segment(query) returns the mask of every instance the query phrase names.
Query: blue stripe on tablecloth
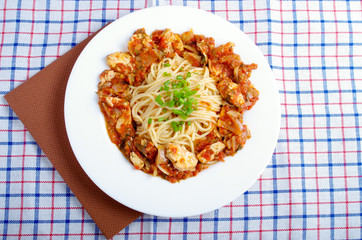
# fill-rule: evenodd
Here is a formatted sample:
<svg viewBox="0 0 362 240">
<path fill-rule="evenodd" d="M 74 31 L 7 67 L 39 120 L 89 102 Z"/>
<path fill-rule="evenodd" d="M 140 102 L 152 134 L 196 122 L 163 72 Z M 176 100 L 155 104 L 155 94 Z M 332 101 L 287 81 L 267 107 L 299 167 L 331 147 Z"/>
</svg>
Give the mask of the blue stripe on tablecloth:
<svg viewBox="0 0 362 240">
<path fill-rule="evenodd" d="M 244 200 L 244 215 L 246 219 L 249 218 L 248 200 L 249 191 L 247 191 L 243 194 Z M 244 227 L 243 231 L 245 232 L 243 236 L 244 238 L 244 240 L 247 240 L 248 238 L 248 221 L 244 221 Z M 222 221 L 223 218 L 219 218 L 219 221 Z"/>
<path fill-rule="evenodd" d="M 348 70 L 351 68 L 348 66 L 316 66 L 300 67 L 296 66 L 292 68 L 290 67 L 284 67 L 271 65 L 271 67 L 280 70 L 293 70 L 297 69 L 302 70 L 319 70 L 324 69 L 331 70 L 338 69 Z M 282 47 L 281 43 L 271 42 L 266 42 L 258 41 L 257 45 L 261 46 L 270 45 L 278 47 Z M 33 44 L 35 43 L 30 44 L 26 42 L 22 43 L 17 43 L 16 46 L 29 47 L 43 47 L 43 44 Z M 342 46 L 350 46 L 350 43 L 323 43 L 322 45 L 327 47 Z M 299 47 L 320 47 L 322 43 L 312 43 L 308 44 L 299 43 Z M 46 46 L 71 46 L 73 43 L 65 42 L 60 43 L 51 43 Z M 13 70 L 35 70 L 40 69 L 38 68 L 18 67 Z M 3 47 L 12 47 L 16 45 L 12 43 L 3 43 Z M 286 47 L 295 47 L 295 45 L 293 44 L 284 43 L 283 46 Z M 362 46 L 362 42 L 357 42 L 352 44 L 355 46 Z M 7 67 L 2 67 L 0 70 L 12 70 L 14 69 Z M 354 66 L 354 69 L 362 69 L 362 66 Z"/>
<path fill-rule="evenodd" d="M 279 90 L 279 93 L 282 94 L 313 94 L 321 94 L 338 93 L 351 93 L 353 94 L 358 93 L 362 93 L 362 89 L 354 89 L 336 90 L 330 90 L 327 89 L 323 90 L 306 90 L 302 91 L 298 90 L 299 91 L 285 90 Z M 357 101 L 357 98 L 356 101 L 353 101 L 354 105 Z"/>
<path fill-rule="evenodd" d="M 315 168 L 315 163 L 309 163 L 311 164 L 306 163 L 302 164 L 296 163 L 293 163 L 289 164 L 282 164 L 272 165 L 268 165 L 267 168 L 282 168 L 293 167 L 297 168 L 306 167 Z M 356 166 L 362 166 L 362 163 L 360 162 L 348 162 L 346 163 L 318 163 L 318 167 L 332 167 L 330 166 L 336 167 L 340 167 L 347 166 L 351 167 Z M 288 153 L 284 153 L 282 154 L 286 154 Z"/>
<path fill-rule="evenodd" d="M 273 192 L 278 192 L 277 177 L 277 168 L 273 168 L 273 173 L 272 171 L 273 177 Z M 273 194 L 273 205 L 274 203 L 273 210 L 273 216 L 277 216 L 278 214 L 278 196 L 277 194 Z M 278 223 L 277 218 L 273 218 L 273 229 L 278 229 Z M 277 160 L 275 152 L 272 157 L 272 164 L 274 167 L 277 163 L 276 162 Z M 273 239 L 278 239 L 278 231 L 273 231 Z"/>
<path fill-rule="evenodd" d="M 5 203 L 4 216 L 3 235 L 3 239 L 5 240 L 8 232 L 8 225 L 9 217 L 10 195 L 10 184 L 6 184 L 5 189 Z M 12 68 L 10 75 L 11 79 L 15 79 L 15 70 L 16 62 L 17 48 L 17 44 L 19 40 L 19 36 L 16 34 L 14 37 L 13 54 L 11 55 L 13 55 L 11 63 L 11 70 Z M 12 143 L 12 137 L 13 121 L 9 119 L 8 122 L 8 142 Z M 8 145 L 7 158 L 7 167 L 11 167 L 11 161 L 12 145 Z M 18 9 L 16 15 L 19 20 L 20 18 L 21 1 L 19 1 L 18 4 Z M 9 182 L 11 181 L 11 172 L 7 170 L 6 175 L 6 181 Z M 10 80 L 10 90 L 14 89 L 14 81 Z M 16 32 L 18 32 L 20 27 L 20 23 L 16 21 Z M 9 116 L 13 118 L 13 112 L 11 108 L 9 106 Z"/>
<path fill-rule="evenodd" d="M 157 219 L 158 217 L 157 216 L 153 216 L 153 223 L 152 221 L 153 227 L 153 231 L 154 235 L 153 236 L 153 240 L 157 240 L 157 234 L 156 236 L 157 230 L 157 221 L 158 223 Z"/>
<path fill-rule="evenodd" d="M 353 101 L 356 104 L 353 104 L 353 109 L 355 113 L 355 125 L 356 135 L 357 139 L 360 139 L 356 142 L 357 146 L 357 152 L 360 154 L 357 154 L 357 163 L 358 163 L 360 167 L 358 169 L 358 176 L 362 176 L 362 157 L 361 155 L 362 149 L 360 129 L 359 127 L 360 125 L 360 121 L 357 106 L 357 98 L 355 90 L 353 93 L 352 91 Z M 349 38 L 349 43 L 351 43 L 349 49 L 349 55 L 353 56 L 354 52 L 354 48 L 353 50 L 354 44 L 354 40 L 352 32 L 353 31 L 350 11 L 350 4 L 347 0 L 346 4 L 347 10 L 348 23 L 349 21 L 348 27 L 349 33 L 350 31 Z M 353 57 L 351 57 L 349 59 L 350 70 L 350 74 L 352 89 L 356 89 L 355 76 L 354 71 L 355 67 Z M 360 193 L 360 209 L 362 209 L 362 191 Z M 362 190 L 362 178 L 360 177 L 359 180 L 359 186 Z M 362 215 L 360 218 L 360 223 L 362 226 Z M 360 228 L 360 236 L 362 236 L 362 228 Z"/>
<path fill-rule="evenodd" d="M 11 142 L 11 137 L 7 138 L 10 139 L 10 141 L 10 142 L 0 142 L 0 145 L 22 145 L 27 144 L 32 145 L 36 145 L 38 144 L 34 141 L 27 141 L 23 142 L 25 141 L 19 142 Z M 9 121 L 9 125 L 10 123 L 12 124 L 12 121 Z M 13 112 L 10 113 L 13 114 Z M 11 132 L 11 131 L 12 130 L 8 131 Z M 12 127 L 12 125 L 10 126 Z M 10 127 L 9 128 L 10 130 Z"/>
<path fill-rule="evenodd" d="M 128 240 L 129 238 L 129 224 L 124 230 L 124 232 L 125 240 Z"/>
<path fill-rule="evenodd" d="M 214 212 L 214 240 L 217 240 L 218 225 L 219 219 L 219 209 L 216 209 Z M 187 222 L 187 217 L 186 220 Z"/>
<path fill-rule="evenodd" d="M 322 71 L 329 70 L 336 70 L 337 68 L 340 70 L 350 70 L 350 67 L 348 66 L 342 66 L 336 67 L 332 66 L 326 67 L 320 67 L 316 66 L 310 67 L 281 67 L 272 65 L 271 67 L 275 69 L 282 70 L 290 70 L 294 71 L 299 70 L 324 70 Z M 0 70 L 27 70 L 32 71 L 39 70 L 43 69 L 40 67 L 0 67 Z M 354 69 L 358 70 L 362 70 L 362 66 L 354 66 Z M 62 46 L 69 46 L 74 44 L 59 44 Z M 48 47 L 51 46 L 59 46 L 57 45 L 49 44 Z M 355 45 L 359 45 L 358 44 L 362 46 L 362 42 L 361 44 L 357 43 L 353 44 Z M 39 45 L 40 48 L 43 45 Z M 258 43 L 258 45 L 262 45 L 260 44 Z M 265 44 L 263 45 L 267 45 L 269 44 Z M 349 43 L 348 45 L 345 46 L 349 46 Z"/>
<path fill-rule="evenodd" d="M 30 167 L 7 167 L 5 168 L 0 168 L 0 171 L 24 171 L 22 170 L 27 171 L 52 171 L 55 169 L 51 168 L 46 168 Z"/>
<path fill-rule="evenodd" d="M 270 5 L 270 1 L 267 1 L 267 12 L 268 32 L 268 61 L 271 66 L 273 65 L 272 50 L 272 23 Z M 273 192 L 277 192 L 278 191 L 277 176 L 278 176 L 276 167 L 273 167 L 272 174 L 274 180 L 273 181 Z M 273 205 L 274 203 L 273 210 L 273 216 L 277 216 L 278 214 L 278 199 L 277 194 L 273 194 Z M 277 164 L 277 160 L 275 152 L 274 153 L 272 157 L 272 164 L 268 166 L 276 166 Z M 277 218 L 273 218 L 273 229 L 278 229 L 278 220 Z M 278 239 L 278 231 L 273 231 L 273 239 Z"/>
<path fill-rule="evenodd" d="M 10 220 L 9 219 L 8 224 L 15 224 L 13 225 L 20 224 L 36 224 L 34 225 L 43 224 L 49 224 L 56 223 L 60 224 L 67 223 L 67 220 L 49 220 L 40 220 L 36 221 L 32 220 L 21 220 L 21 221 L 17 219 L 18 220 Z M 89 220 L 77 219 L 72 219 L 74 220 L 69 220 L 68 222 L 73 224 L 76 223 L 83 223 L 81 222 L 88 223 L 94 223 L 94 221 L 90 219 Z M 0 223 L 2 224 L 5 222 L 1 220 L 0 219 Z"/>
<path fill-rule="evenodd" d="M 95 237 L 94 235 L 95 240 L 98 240 L 99 238 L 99 236 L 101 233 L 98 227 L 96 226 L 98 225 L 93 224 L 95 228 Z M 95 223 L 91 220 L 90 221 L 91 223 Z M 84 222 L 86 222 L 85 220 Z"/>
<path fill-rule="evenodd" d="M 316 217 L 325 218 L 346 218 L 346 213 L 326 214 L 321 213 L 319 216 L 316 214 L 310 214 L 306 216 L 304 214 L 300 214 L 288 215 L 290 214 L 275 216 L 263 216 L 263 220 L 272 220 L 276 218 L 279 219 L 290 219 L 288 218 L 297 219 L 302 219 L 306 217 L 309 218 L 318 218 Z M 64 223 L 69 224 L 86 222 L 84 223 L 95 223 L 91 219 L 87 220 L 79 219 L 66 219 L 62 220 L 61 219 L 57 220 L 37 220 L 36 224 Z M 233 221 L 237 221 L 260 220 L 260 216 L 254 216 L 252 217 L 248 216 L 242 217 L 233 217 Z M 9 224 L 29 224 L 36 223 L 32 220 L 7 220 L 6 222 Z M 361 217 L 362 213 L 361 212 L 357 213 L 349 213 L 348 216 L 351 217 Z M 223 218 L 217 219 L 221 222 L 230 222 L 230 217 Z M 183 218 L 172 218 L 172 222 L 183 222 Z M 208 222 L 213 222 L 214 218 L 204 218 L 203 216 L 203 221 Z M 134 222 L 141 222 L 139 221 L 147 222 L 154 221 L 151 219 L 146 219 L 142 220 L 138 219 Z M 199 222 L 200 219 L 191 218 L 187 221 L 194 222 Z M 166 223 L 170 221 L 169 219 L 160 219 L 157 221 Z M 4 220 L 0 220 L 0 224 L 4 224 L 5 222 Z M 248 231 L 244 229 L 245 235 Z M 129 229 L 128 225 L 125 229 Z M 129 235 L 129 230 L 128 231 L 127 235 Z M 244 224 L 245 226 L 245 221 Z"/>
<path fill-rule="evenodd" d="M 293 138 L 285 139 L 279 139 L 278 142 L 297 142 L 301 143 L 306 142 L 328 142 L 328 144 L 331 144 L 333 142 L 344 142 L 342 141 L 349 142 L 357 142 L 362 140 L 359 138 L 343 138 L 345 139 L 339 138 L 331 138 L 331 135 L 328 136 L 327 139 L 291 139 Z M 333 153 L 332 148 L 328 148 L 328 153 Z M 331 126 L 329 125 L 330 126 L 326 128 L 327 132 L 330 132 Z M 326 119 L 328 119 L 327 117 Z M 332 164 L 332 161 L 331 162 Z"/>
<path fill-rule="evenodd" d="M 69 231 L 71 219 L 70 218 L 70 199 L 73 194 L 72 195 L 70 189 L 67 185 L 66 188 L 66 211 L 65 228 L 65 239 L 69 239 Z"/>
<path fill-rule="evenodd" d="M 39 216 L 39 207 L 40 189 L 40 171 L 38 170 L 36 171 L 35 172 L 36 178 L 34 200 L 34 221 L 33 232 L 34 238 L 32 239 L 37 239 L 38 230 Z M 41 150 L 39 146 L 37 146 L 37 150 L 36 165 L 37 168 L 40 168 L 40 163 L 41 157 L 40 159 L 41 151 Z M 21 195 L 23 195 L 20 197 L 24 197 L 26 195 L 22 193 Z"/>
<path fill-rule="evenodd" d="M 0 116 L 0 120 L 19 120 L 19 119 L 18 117 L 13 115 L 13 113 L 9 114 L 11 113 L 8 114 L 11 116 Z M 14 85 L 14 83 L 10 83 L 11 87 L 15 86 Z M 11 129 L 9 129 L 10 131 L 8 132 L 11 132 Z"/>
<path fill-rule="evenodd" d="M 130 1 L 130 12 L 134 12 L 134 1 Z"/>
<path fill-rule="evenodd" d="M 186 217 L 184 218 L 183 219 L 183 234 L 184 232 L 183 236 L 183 240 L 187 240 L 187 234 L 186 234 L 188 231 L 188 218 Z M 154 233 L 156 233 L 155 231 Z M 215 223 L 214 224 L 215 226 Z"/>
<path fill-rule="evenodd" d="M 83 18 L 85 19 L 70 20 L 66 20 L 62 21 L 58 20 L 50 20 L 49 23 L 52 24 L 69 24 L 78 23 L 89 22 L 89 19 Z M 45 24 L 45 20 L 39 20 L 17 19 L 7 19 L 5 22 L 8 23 L 17 22 L 24 23 L 28 23 Z M 290 24 L 294 24 L 297 22 L 293 21 L 283 20 L 283 23 L 279 20 L 259 19 L 258 18 L 258 23 L 264 23 L 268 22 L 280 24 Z M 320 22 L 329 23 L 335 23 L 335 20 L 323 20 L 325 21 L 317 20 L 298 20 L 297 23 L 322 23 Z M 101 18 L 97 19 L 96 18 L 91 20 L 93 22 L 108 22 L 114 20 L 114 19 Z M 360 20 L 352 20 L 350 21 L 338 20 L 339 23 L 348 23 L 346 24 L 355 23 L 362 23 L 362 21 Z M 241 24 L 241 20 L 230 20 L 228 21 L 234 24 Z M 254 20 L 243 20 L 243 23 L 247 24 L 249 23 L 253 23 L 256 21 Z M 215 13 L 215 7 L 212 7 L 210 11 L 210 12 Z M 0 20 L 0 23 L 4 23 L 4 21 L 5 20 Z M 211 1 L 212 5 L 214 5 L 214 1 Z M 131 8 L 130 11 L 133 11 L 136 10 Z M 78 11 L 75 11 L 75 14 L 78 14 Z M 279 33 L 277 32 L 277 34 L 281 34 Z M 335 45 L 335 43 L 332 44 Z"/>
<path fill-rule="evenodd" d="M 303 209 L 303 216 L 307 216 L 306 199 L 306 192 L 302 191 L 302 200 L 304 204 L 302 205 Z M 299 132 L 299 138 L 303 140 L 303 118 L 298 118 Z M 299 79 L 299 71 L 297 70 L 293 73 L 295 73 L 295 80 L 296 92 L 300 92 Z M 296 94 L 297 102 L 297 110 L 300 116 L 302 112 L 303 112 L 301 108 L 301 96 L 300 94 Z M 300 145 L 299 143 L 300 154 L 300 158 L 301 164 L 304 164 L 304 145 L 302 141 Z M 305 168 L 301 168 L 301 172 L 302 180 L 301 178 L 302 185 L 302 189 L 306 189 L 305 179 Z M 293 36 L 294 45 L 298 47 L 298 37 L 295 33 Z M 303 229 L 306 229 L 307 225 L 307 219 L 306 217 L 304 218 L 303 219 Z M 298 63 L 299 58 L 295 57 L 294 60 L 294 66 L 299 66 L 299 61 Z M 294 28 L 293 30 L 296 34 L 298 31 L 298 24 L 293 24 Z M 294 46 L 294 55 L 298 57 L 298 48 Z M 296 14 L 296 11 L 293 11 L 293 19 L 295 22 L 297 18 Z M 306 239 L 306 233 L 307 232 L 303 231 L 302 239 Z M 293 1 L 293 9 L 297 9 L 295 1 Z M 289 214 L 292 215 L 292 213 Z"/>
<path fill-rule="evenodd" d="M 107 0 L 103 0 L 102 7 L 102 26 L 103 26 L 107 23 L 106 20 L 106 14 L 107 4 Z M 132 0 L 131 2 L 133 2 Z M 132 10 L 131 11 L 132 13 Z"/>
<path fill-rule="evenodd" d="M 73 26 L 73 33 L 71 45 L 73 48 L 77 43 L 76 35 L 79 19 L 78 19 L 79 17 L 78 11 L 79 9 L 79 2 L 76 2 L 75 7 L 74 19 L 75 20 L 71 21 L 74 25 Z M 85 19 L 86 22 L 89 22 L 89 19 Z M 102 19 L 101 20 L 102 22 Z"/>
<path fill-rule="evenodd" d="M 361 115 L 358 113 L 351 113 L 337 114 L 339 113 L 333 114 L 327 113 L 325 114 L 282 114 L 282 117 L 293 117 L 297 118 L 304 117 L 304 118 L 309 117 L 313 118 L 315 117 L 319 118 L 332 117 L 356 117 Z M 357 137 L 356 137 L 356 139 L 361 139 Z"/>
<path fill-rule="evenodd" d="M 46 52 L 48 40 L 48 34 L 45 34 L 42 46 L 42 51 L 41 56 L 46 56 Z M 45 20 L 45 28 L 44 32 L 47 33 L 49 32 L 49 25 L 50 15 L 50 11 L 46 11 Z M 42 70 L 45 66 L 45 57 L 42 57 L 41 60 L 41 68 Z M 50 5 L 50 4 L 49 0 L 46 3 L 47 10 Z"/>
<path fill-rule="evenodd" d="M 292 215 L 288 214 L 276 216 L 263 216 L 263 220 L 272 220 L 276 218 L 279 219 L 290 219 L 288 218 L 297 219 L 302 219 L 306 217 L 309 218 L 341 218 L 346 217 L 346 213 L 339 213 L 331 214 L 327 213 L 323 213 L 318 216 L 317 214 L 309 214 L 306 216 L 303 214 L 294 214 Z M 260 216 L 249 216 L 244 214 L 244 217 L 233 217 L 232 220 L 235 221 L 259 220 L 260 220 Z M 355 213 L 349 213 L 348 216 L 351 217 L 358 217 L 362 216 L 362 212 L 357 212 Z M 204 217 L 203 215 L 202 221 L 209 222 L 213 222 L 214 218 L 212 217 Z M 230 222 L 230 217 L 222 217 L 217 220 L 223 222 Z M 151 219 L 136 219 L 135 222 L 149 222 L 154 221 Z M 172 218 L 172 222 L 178 223 L 183 222 L 183 218 Z M 171 220 L 168 218 L 161 218 L 157 221 L 159 222 L 167 223 Z M 191 222 L 198 222 L 201 220 L 198 218 L 189 218 L 188 221 Z M 45 223 L 50 222 L 50 220 L 41 220 L 41 223 Z M 15 224 L 20 222 L 17 220 L 10 221 Z M 59 222 L 64 223 L 64 220 L 56 220 Z M 73 221 L 81 222 L 83 220 L 71 220 Z M 261 194 L 258 190 L 256 194 Z M 244 232 L 248 231 L 245 228 L 243 231 Z M 289 193 L 289 190 L 286 190 L 286 193 Z"/>
</svg>

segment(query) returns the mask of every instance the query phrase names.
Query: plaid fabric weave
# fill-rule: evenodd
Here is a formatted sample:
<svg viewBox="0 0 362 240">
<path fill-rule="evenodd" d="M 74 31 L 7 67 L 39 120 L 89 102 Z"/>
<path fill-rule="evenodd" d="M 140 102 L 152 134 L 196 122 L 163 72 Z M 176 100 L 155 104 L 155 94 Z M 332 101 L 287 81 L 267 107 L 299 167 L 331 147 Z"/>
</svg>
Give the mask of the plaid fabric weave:
<svg viewBox="0 0 362 240">
<path fill-rule="evenodd" d="M 119 233 L 114 239 L 327 239 L 362 239 L 362 233 L 362 76 L 362 1 L 323 0 L 301 1 L 239 1 L 193 0 L 99 1 L 69 0 L 65 1 L 3 0 L 0 5 L 0 236 L 4 239 L 104 239 L 104 237 L 9 106 L 3 96 L 110 21 L 143 8 L 158 5 L 181 5 L 204 9 L 228 20 L 244 31 L 260 48 L 270 64 L 278 83 L 282 110 L 280 137 L 270 164 L 259 179 L 248 191 L 226 206 L 204 215 L 186 218 L 163 218 L 147 215 L 142 216 Z"/>
</svg>

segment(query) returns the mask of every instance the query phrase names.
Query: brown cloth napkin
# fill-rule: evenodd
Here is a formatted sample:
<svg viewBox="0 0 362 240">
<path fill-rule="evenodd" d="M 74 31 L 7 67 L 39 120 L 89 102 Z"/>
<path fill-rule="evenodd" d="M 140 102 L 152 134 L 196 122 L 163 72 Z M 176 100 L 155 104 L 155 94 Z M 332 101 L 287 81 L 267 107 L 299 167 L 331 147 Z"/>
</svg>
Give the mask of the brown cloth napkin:
<svg viewBox="0 0 362 240">
<path fill-rule="evenodd" d="M 65 127 L 64 116 L 64 99 L 67 82 L 73 66 L 79 55 L 86 45 L 97 33 L 95 33 L 80 43 L 65 54 L 49 65 L 5 96 L 6 100 L 38 144 L 75 195 L 107 239 L 112 237 L 140 216 L 143 214 L 133 210 L 119 203 L 107 195 L 95 185 L 82 169 L 74 155 L 68 140 Z"/>
</svg>

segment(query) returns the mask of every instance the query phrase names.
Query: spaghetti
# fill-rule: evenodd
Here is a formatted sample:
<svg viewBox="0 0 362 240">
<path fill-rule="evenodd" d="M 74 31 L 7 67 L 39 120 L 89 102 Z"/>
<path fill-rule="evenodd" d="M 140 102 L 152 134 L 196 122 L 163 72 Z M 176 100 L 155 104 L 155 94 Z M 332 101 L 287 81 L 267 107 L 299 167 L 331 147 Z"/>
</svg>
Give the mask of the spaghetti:
<svg viewBox="0 0 362 240">
<path fill-rule="evenodd" d="M 131 87 L 132 91 L 132 98 L 130 102 L 132 110 L 132 115 L 137 125 L 137 135 L 152 141 L 156 147 L 172 142 L 179 144 L 185 147 L 195 153 L 193 141 L 206 137 L 213 129 L 217 122 L 219 112 L 222 100 L 216 86 L 216 80 L 209 75 L 209 71 L 207 67 L 202 68 L 193 66 L 186 60 L 176 55 L 173 59 L 167 58 L 163 59 L 160 63 L 152 65 L 151 70 L 143 85 L 136 87 Z M 193 100 L 197 102 L 197 110 L 193 111 L 186 119 L 174 114 L 175 110 L 181 110 L 188 102 L 175 106 L 178 102 L 172 103 L 175 98 L 175 92 L 179 91 L 183 88 L 177 88 L 180 76 L 186 80 L 188 91 L 195 91 Z M 161 100 L 165 103 L 163 107 L 155 101 L 156 96 L 161 96 Z M 178 123 L 181 127 L 179 131 L 175 131 L 172 127 L 172 123 Z"/>
</svg>

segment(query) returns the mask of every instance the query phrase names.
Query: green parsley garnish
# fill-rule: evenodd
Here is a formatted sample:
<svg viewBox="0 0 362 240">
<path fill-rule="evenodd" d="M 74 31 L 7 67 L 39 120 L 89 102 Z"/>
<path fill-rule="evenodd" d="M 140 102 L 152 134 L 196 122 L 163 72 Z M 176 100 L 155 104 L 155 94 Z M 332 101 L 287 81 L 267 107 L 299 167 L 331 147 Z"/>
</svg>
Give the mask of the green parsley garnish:
<svg viewBox="0 0 362 240">
<path fill-rule="evenodd" d="M 177 75 L 176 78 L 176 80 L 184 80 L 184 77 L 180 75 Z"/>
<path fill-rule="evenodd" d="M 148 124 L 151 124 L 152 123 L 152 119 L 150 117 L 148 120 Z"/>
<path fill-rule="evenodd" d="M 182 129 L 182 125 L 185 123 L 182 121 L 178 122 L 171 122 L 171 125 L 174 131 L 176 132 L 181 130 Z"/>
<path fill-rule="evenodd" d="M 164 104 L 163 100 L 161 99 L 161 95 L 158 95 L 155 99 L 156 103 L 157 103 L 162 107 Z"/>
</svg>

